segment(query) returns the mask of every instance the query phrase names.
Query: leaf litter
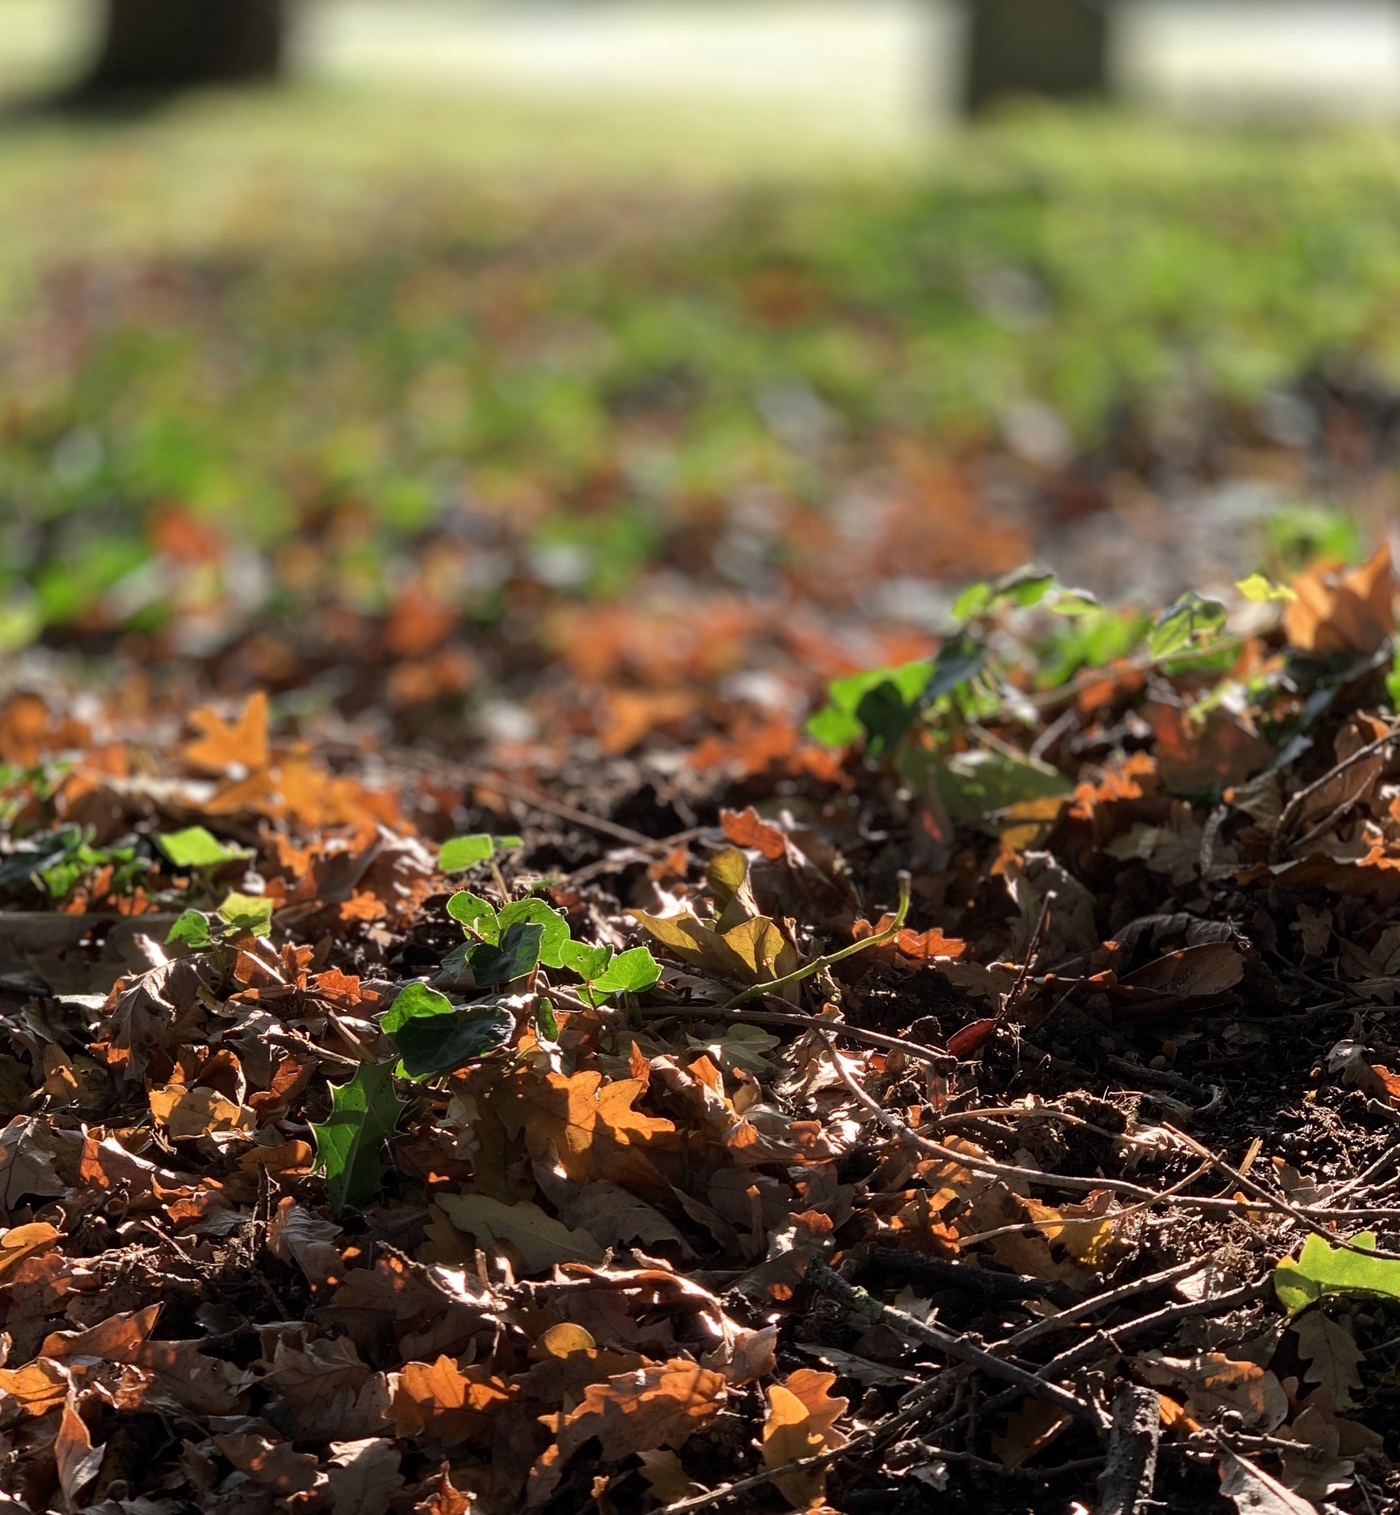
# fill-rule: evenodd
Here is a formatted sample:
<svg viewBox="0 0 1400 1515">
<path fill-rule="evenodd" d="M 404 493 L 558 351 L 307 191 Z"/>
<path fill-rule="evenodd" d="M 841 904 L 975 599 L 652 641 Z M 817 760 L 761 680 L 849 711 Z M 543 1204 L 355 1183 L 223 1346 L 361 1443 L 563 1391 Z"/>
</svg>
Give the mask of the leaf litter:
<svg viewBox="0 0 1400 1515">
<path fill-rule="evenodd" d="M 834 682 L 826 705 L 751 762 L 718 761 L 719 720 L 647 815 L 612 755 L 563 766 L 501 740 L 471 767 L 371 740 L 308 742 L 264 696 L 193 706 L 20 689 L 0 709 L 5 827 L 0 872 L 0 1207 L 0 1490 L 18 1509 L 104 1511 L 599 1511 L 1065 1509 L 1102 1502 L 1265 1511 L 1396 1508 L 1387 1444 L 1400 1366 L 1400 1104 L 1392 1014 L 1400 955 L 1400 749 L 1389 556 L 1313 569 L 1287 586 L 1254 574 L 1228 602 L 1188 594 L 1153 619 L 1109 610 L 1041 573 L 1017 572 L 964 593 L 941 651 Z"/>
</svg>

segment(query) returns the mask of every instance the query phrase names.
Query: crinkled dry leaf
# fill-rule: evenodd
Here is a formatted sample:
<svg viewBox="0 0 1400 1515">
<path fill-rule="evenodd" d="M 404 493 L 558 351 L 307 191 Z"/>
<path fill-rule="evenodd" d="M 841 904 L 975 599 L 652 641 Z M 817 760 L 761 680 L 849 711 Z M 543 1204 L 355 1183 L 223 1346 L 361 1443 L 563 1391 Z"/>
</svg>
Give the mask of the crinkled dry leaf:
<svg viewBox="0 0 1400 1515">
<path fill-rule="evenodd" d="M 449 1357 L 440 1357 L 434 1363 L 410 1362 L 391 1378 L 393 1419 L 397 1437 L 420 1437 L 449 1447 L 481 1442 L 487 1433 L 490 1417 L 512 1399 L 513 1391 L 484 1367 L 470 1367 L 463 1373 Z"/>
<path fill-rule="evenodd" d="M 481 1194 L 461 1195 L 443 1194 L 438 1197 L 438 1205 L 456 1228 L 475 1237 L 479 1244 L 492 1241 L 505 1242 L 518 1254 L 526 1274 L 540 1273 L 562 1262 L 602 1262 L 605 1250 L 588 1230 L 570 1228 L 531 1202 L 507 1205 Z"/>
<path fill-rule="evenodd" d="M 1357 1369 L 1365 1356 L 1350 1333 L 1339 1323 L 1316 1308 L 1296 1320 L 1292 1328 L 1297 1336 L 1300 1355 L 1310 1364 L 1304 1376 L 1308 1382 L 1318 1384 L 1327 1391 L 1338 1409 L 1347 1409 L 1352 1403 L 1351 1390 L 1361 1388 L 1362 1382 Z"/>
</svg>

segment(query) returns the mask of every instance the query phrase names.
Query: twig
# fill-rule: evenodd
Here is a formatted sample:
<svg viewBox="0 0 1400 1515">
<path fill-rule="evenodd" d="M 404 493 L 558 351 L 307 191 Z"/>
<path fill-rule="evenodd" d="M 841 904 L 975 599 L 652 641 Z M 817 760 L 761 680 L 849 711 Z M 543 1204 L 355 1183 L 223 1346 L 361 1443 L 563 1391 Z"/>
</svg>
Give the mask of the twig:
<svg viewBox="0 0 1400 1515">
<path fill-rule="evenodd" d="M 1313 1233 L 1339 1248 L 1356 1252 L 1364 1256 L 1400 1261 L 1400 1254 L 1382 1249 L 1367 1249 L 1339 1239 L 1311 1218 L 1312 1213 L 1330 1214 L 1338 1217 L 1352 1213 L 1347 1211 L 1329 1211 L 1324 1207 L 1311 1207 L 1306 1211 L 1272 1194 L 1196 1140 L 1165 1122 L 1163 1128 L 1179 1139 L 1192 1151 L 1228 1177 L 1242 1189 L 1273 1209 L 1293 1219 Z"/>
<path fill-rule="evenodd" d="M 747 1024 L 788 1027 L 809 1031 L 833 1030 L 853 1040 L 885 1050 L 896 1050 L 938 1067 L 947 1067 L 957 1062 L 952 1054 L 898 1037 L 798 1012 L 755 1011 L 748 1009 L 731 1010 L 723 1007 L 654 1005 L 638 1007 L 637 1013 L 657 1018 L 682 1017 Z"/>
<path fill-rule="evenodd" d="M 863 1289 L 849 1283 L 814 1254 L 809 1258 L 806 1274 L 808 1284 L 842 1303 L 846 1308 L 866 1316 L 871 1322 L 888 1321 L 895 1329 L 950 1356 L 1012 1384 L 1022 1392 L 1045 1400 L 1099 1430 L 1104 1428 L 1096 1407 L 1026 1368 L 1003 1359 L 963 1338 L 942 1330 L 905 1311 L 881 1303 Z"/>
<path fill-rule="evenodd" d="M 1113 1419 L 1109 1438 L 1107 1461 L 1099 1480 L 1098 1515 L 1141 1515 L 1154 1490 L 1161 1419 L 1159 1395 L 1155 1390 L 1127 1384 L 1117 1395 L 1113 1404 Z"/>
<path fill-rule="evenodd" d="M 1008 1016 L 1019 997 L 1048 931 L 1052 908 L 1057 898 L 1055 891 L 1049 889 L 1044 897 L 1037 923 L 1027 943 L 1023 961 L 1013 985 L 1003 999 L 996 1019 L 1001 1020 Z"/>
<path fill-rule="evenodd" d="M 900 896 L 897 911 L 890 925 L 882 930 L 842 948 L 814 959 L 790 973 L 778 978 L 754 985 L 736 995 L 721 1008 L 728 1010 L 741 1006 L 752 998 L 772 994 L 781 989 L 803 981 L 816 973 L 860 952 L 894 939 L 903 927 L 911 903 L 911 875 L 905 870 L 900 870 L 898 877 Z"/>
<path fill-rule="evenodd" d="M 1086 1193 L 1106 1191 L 1154 1204 L 1168 1201 L 1207 1212 L 1237 1214 L 1259 1207 L 1239 1200 L 1174 1194 L 1107 1177 L 1088 1178 L 1055 1174 L 998 1162 L 941 1145 L 922 1136 L 898 1116 L 886 1110 L 852 1079 L 826 1033 L 841 1034 L 847 1029 L 839 1022 L 817 1022 L 812 1029 L 822 1038 L 845 1085 L 856 1098 L 898 1136 L 930 1154 L 976 1174 Z M 1319 1207 L 1296 1208 L 1273 1200 L 1272 1205 L 1332 1241 L 1332 1235 L 1312 1220 L 1313 1215 L 1325 1220 L 1400 1216 L 1396 1207 L 1360 1207 L 1342 1210 Z M 1198 1144 L 1190 1143 L 1200 1156 L 1212 1155 Z M 1379 1251 L 1364 1255 L 1386 1257 L 1392 1255 Z M 1261 1203 L 1271 1203 L 1266 1190 Z M 1164 1127 L 1180 1135 L 1176 1128 Z"/>
</svg>

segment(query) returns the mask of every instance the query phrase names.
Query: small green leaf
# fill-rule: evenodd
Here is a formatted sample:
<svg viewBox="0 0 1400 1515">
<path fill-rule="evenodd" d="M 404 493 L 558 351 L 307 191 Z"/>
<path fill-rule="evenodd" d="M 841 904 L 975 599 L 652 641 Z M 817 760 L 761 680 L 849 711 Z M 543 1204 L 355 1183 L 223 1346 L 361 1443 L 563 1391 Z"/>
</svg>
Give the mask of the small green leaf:
<svg viewBox="0 0 1400 1515">
<path fill-rule="evenodd" d="M 1351 1244 L 1364 1252 L 1332 1247 L 1318 1235 L 1309 1236 L 1297 1260 L 1284 1259 L 1277 1265 L 1273 1277 L 1275 1292 L 1291 1316 L 1327 1295 L 1355 1295 L 1400 1299 L 1400 1260 L 1367 1257 L 1362 1253 L 1375 1251 L 1376 1243 L 1375 1233 L 1365 1232 L 1350 1238 Z"/>
<path fill-rule="evenodd" d="M 505 905 L 497 915 L 502 933 L 514 923 L 533 922 L 542 926 L 542 934 L 539 959 L 545 966 L 557 968 L 563 966 L 560 954 L 563 944 L 570 940 L 570 932 L 566 917 L 537 898 L 530 898 Z"/>
<path fill-rule="evenodd" d="M 450 873 L 464 871 L 480 863 L 489 861 L 495 855 L 496 845 L 492 837 L 486 834 L 471 834 L 450 839 L 442 845 L 439 852 L 438 865 L 441 871 Z"/>
<path fill-rule="evenodd" d="M 198 950 L 209 947 L 213 940 L 207 917 L 197 910 L 187 909 L 178 918 L 171 927 L 165 940 L 167 945 L 179 943 Z"/>
<path fill-rule="evenodd" d="M 862 736 L 864 728 L 853 712 L 843 711 L 829 704 L 817 712 L 806 722 L 805 731 L 816 741 L 827 747 L 836 748 L 849 746 Z"/>
<path fill-rule="evenodd" d="M 703 1037 L 687 1036 L 691 1048 L 708 1053 L 712 1060 L 728 1074 L 740 1069 L 756 1076 L 765 1076 L 776 1071 L 776 1065 L 765 1055 L 780 1045 L 780 1039 L 756 1026 L 734 1025 L 724 1027 L 720 1035 L 707 1041 Z"/>
<path fill-rule="evenodd" d="M 569 940 L 559 948 L 560 966 L 573 972 L 586 981 L 593 980 L 607 968 L 611 955 L 610 949 L 605 946 L 592 946 L 586 943 Z"/>
<path fill-rule="evenodd" d="M 1099 612 L 1102 608 L 1096 597 L 1089 591 L 1077 589 L 1061 589 L 1054 597 L 1048 608 L 1055 614 L 1068 617 L 1082 616 Z"/>
<path fill-rule="evenodd" d="M 403 1075 L 418 1080 L 451 1071 L 508 1045 L 514 1033 L 515 1015 L 496 1000 L 483 1001 L 465 1008 L 454 1007 L 446 997 L 417 982 L 404 987 L 379 1023 L 399 1051 Z"/>
<path fill-rule="evenodd" d="M 405 1105 L 394 1092 L 392 1064 L 361 1065 L 349 1083 L 331 1086 L 332 1113 L 326 1123 L 311 1126 L 316 1141 L 316 1168 L 325 1175 L 331 1207 L 337 1214 L 349 1208 L 361 1208 L 378 1194 L 386 1168 L 382 1158 L 386 1142 L 393 1136 Z"/>
<path fill-rule="evenodd" d="M 485 941 L 495 943 L 499 940 L 500 926 L 496 911 L 487 901 L 468 891 L 460 891 L 451 896 L 447 905 L 448 914 L 476 936 Z"/>
<path fill-rule="evenodd" d="M 990 582 L 980 581 L 970 585 L 961 592 L 953 602 L 950 613 L 955 620 L 965 623 L 981 613 L 990 606 L 994 598 L 994 591 Z"/>
<path fill-rule="evenodd" d="M 1256 572 L 1241 580 L 1236 582 L 1235 587 L 1249 601 L 1259 603 L 1296 600 L 1297 596 L 1295 591 L 1290 587 L 1274 584 L 1264 574 Z"/>
<path fill-rule="evenodd" d="M 993 587 L 996 600 L 1008 600 L 1018 608 L 1031 608 L 1040 603 L 1057 585 L 1056 576 L 1050 572 L 1027 568 L 1013 572 L 997 581 Z"/>
<path fill-rule="evenodd" d="M 921 693 L 922 703 L 927 704 L 945 693 L 949 693 L 978 674 L 986 662 L 987 650 L 984 643 L 970 638 L 946 641 L 938 652 Z"/>
<path fill-rule="evenodd" d="M 238 859 L 252 857 L 252 849 L 230 845 L 220 841 L 202 826 L 197 825 L 172 833 L 155 835 L 154 840 L 172 864 L 180 868 L 210 868 Z"/>
<path fill-rule="evenodd" d="M 1158 617 L 1147 636 L 1148 651 L 1155 661 L 1165 660 L 1189 648 L 1198 637 L 1219 631 L 1226 622 L 1225 607 L 1218 602 L 1204 599 L 1193 591 L 1188 591 Z"/>
<path fill-rule="evenodd" d="M 264 936 L 270 933 L 274 900 L 264 897 L 246 895 L 234 892 L 229 894 L 219 908 L 218 913 L 231 932 Z"/>
<path fill-rule="evenodd" d="M 541 945 L 545 929 L 540 923 L 532 921 L 517 921 L 502 930 L 499 944 L 483 943 L 472 949 L 468 956 L 477 987 L 485 989 L 507 984 L 532 972 L 539 962 Z"/>
<path fill-rule="evenodd" d="M 660 968 L 647 946 L 641 946 L 619 954 L 611 961 L 605 971 L 592 981 L 590 987 L 598 993 L 610 994 L 626 992 L 639 993 L 655 985 L 660 979 Z"/>
<path fill-rule="evenodd" d="M 538 1035 L 543 1039 L 552 1042 L 558 1042 L 559 1027 L 552 1003 L 547 998 L 541 997 L 535 1001 L 534 1017 Z"/>
</svg>

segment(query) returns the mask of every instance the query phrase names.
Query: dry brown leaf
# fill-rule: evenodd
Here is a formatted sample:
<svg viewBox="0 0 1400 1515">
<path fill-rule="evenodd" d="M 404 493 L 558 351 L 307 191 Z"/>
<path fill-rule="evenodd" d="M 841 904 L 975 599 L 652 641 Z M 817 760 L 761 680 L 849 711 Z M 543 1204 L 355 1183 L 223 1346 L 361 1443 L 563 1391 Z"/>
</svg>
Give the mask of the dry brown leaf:
<svg viewBox="0 0 1400 1515">
<path fill-rule="evenodd" d="M 17 1369 L 0 1369 L 0 1393 L 13 1400 L 31 1415 L 42 1415 L 65 1401 L 71 1392 L 72 1382 L 67 1369 L 52 1359 L 42 1356 Z"/>
<path fill-rule="evenodd" d="M 251 1133 L 257 1124 L 255 1111 L 231 1100 L 217 1090 L 197 1087 L 190 1089 L 178 1086 L 152 1088 L 149 1092 L 150 1109 L 157 1123 L 165 1127 L 172 1140 L 193 1139 L 214 1133 Z"/>
<path fill-rule="evenodd" d="M 530 1475 L 527 1503 L 533 1509 L 547 1502 L 557 1485 L 564 1466 L 576 1451 L 595 1436 L 601 1439 L 604 1462 L 614 1462 L 628 1454 L 665 1446 L 677 1451 L 700 1426 L 720 1409 L 725 1397 L 724 1375 L 679 1358 L 611 1377 L 606 1384 L 590 1384 L 576 1410 L 542 1418 L 556 1437 L 555 1443 L 538 1459 Z"/>
<path fill-rule="evenodd" d="M 232 721 L 225 720 L 213 707 L 199 707 L 190 712 L 187 722 L 200 736 L 185 745 L 183 755 L 187 763 L 206 772 L 224 774 L 235 768 L 254 773 L 267 767 L 270 759 L 268 740 L 268 700 L 265 692 L 257 691 L 250 698 L 237 718 Z"/>
<path fill-rule="evenodd" d="M 641 1188 L 669 1192 L 644 1154 L 647 1146 L 675 1137 L 675 1126 L 671 1121 L 646 1115 L 631 1108 L 648 1087 L 642 1080 L 621 1079 L 605 1083 L 601 1073 L 589 1070 L 566 1075 L 521 1068 L 494 1086 L 489 1103 L 511 1140 L 522 1137 L 533 1160 L 558 1162 L 569 1179 L 578 1185 L 602 1178 L 634 1190 Z"/>
<path fill-rule="evenodd" d="M 15 1116 L 0 1132 L 0 1209 L 9 1210 L 18 1206 L 28 1197 L 48 1198 L 63 1194 L 67 1186 L 53 1167 L 56 1151 L 47 1121 L 42 1117 Z"/>
<path fill-rule="evenodd" d="M 381 1435 L 389 1429 L 390 1387 L 386 1374 L 374 1372 L 361 1360 L 353 1342 L 344 1337 L 309 1342 L 304 1349 L 293 1348 L 278 1339 L 266 1382 L 293 1406 L 298 1441 L 353 1440 Z"/>
<path fill-rule="evenodd" d="M 343 1269 L 342 1258 L 334 1240 L 342 1230 L 335 1222 L 318 1218 L 286 1195 L 279 1203 L 268 1226 L 267 1243 L 274 1256 L 285 1263 L 295 1263 L 314 1286 L 338 1282 Z"/>
<path fill-rule="evenodd" d="M 1336 1408 L 1345 1409 L 1352 1405 L 1351 1390 L 1361 1388 L 1362 1381 L 1357 1370 L 1364 1357 L 1350 1333 L 1340 1324 L 1316 1308 L 1305 1314 L 1292 1325 L 1298 1341 L 1300 1355 L 1311 1364 L 1304 1376 L 1308 1382 L 1318 1384 L 1328 1392 Z"/>
<path fill-rule="evenodd" d="M 93 1447 L 88 1427 L 70 1400 L 65 1403 L 58 1432 L 54 1444 L 54 1454 L 60 1487 L 69 1509 L 74 1509 L 78 1493 L 97 1475 L 106 1450 L 105 1446 Z"/>
<path fill-rule="evenodd" d="M 1189 1359 L 1173 1359 L 1154 1351 L 1139 1356 L 1135 1361 L 1144 1378 L 1153 1385 L 1175 1384 L 1187 1390 L 1186 1409 L 1194 1420 L 1206 1423 L 1228 1410 L 1238 1411 L 1248 1429 L 1269 1434 L 1286 1420 L 1288 1412 L 1288 1398 L 1275 1374 L 1252 1363 L 1237 1361 L 1218 1353 L 1204 1353 Z"/>
<path fill-rule="evenodd" d="M 1220 1452 L 1221 1464 L 1221 1493 L 1234 1501 L 1239 1515 L 1317 1515 L 1316 1508 L 1311 1502 L 1292 1492 L 1253 1463 L 1228 1448 L 1222 1447 Z"/>
<path fill-rule="evenodd" d="M 802 1368 L 791 1375 L 784 1384 L 773 1384 L 768 1391 L 769 1405 L 763 1428 L 763 1467 L 775 1470 L 843 1444 L 846 1438 L 833 1427 L 848 1407 L 848 1400 L 830 1397 L 829 1390 L 836 1380 L 836 1375 Z M 818 1468 L 781 1475 L 772 1480 L 787 1499 L 797 1508 L 808 1508 L 825 1500 L 826 1469 Z"/>
<path fill-rule="evenodd" d="M 327 1474 L 331 1503 L 331 1515 L 380 1515 L 392 1507 L 394 1497 L 405 1483 L 400 1471 L 401 1455 L 387 1438 L 365 1438 L 356 1440 L 333 1442 Z"/>
<path fill-rule="evenodd" d="M 52 1246 L 62 1239 L 64 1234 L 46 1222 L 36 1222 L 11 1228 L 0 1235 L 0 1281 L 4 1280 L 27 1258 Z"/>
<path fill-rule="evenodd" d="M 1047 1447 L 1072 1423 L 1072 1418 L 1044 1400 L 1027 1397 L 1020 1409 L 1010 1416 L 1004 1432 L 991 1438 L 991 1446 L 996 1455 L 1008 1469 L 1015 1469 Z"/>
<path fill-rule="evenodd" d="M 261 1435 L 246 1433 L 213 1436 L 213 1442 L 223 1456 L 255 1483 L 282 1497 L 309 1490 L 316 1485 L 318 1465 L 316 1457 L 296 1452 L 290 1442 L 269 1440 Z"/>
<path fill-rule="evenodd" d="M 543 1272 L 562 1262 L 602 1262 L 605 1250 L 587 1230 L 572 1230 L 531 1202 L 507 1205 L 481 1194 L 462 1195 L 440 1194 L 436 1202 L 454 1227 L 477 1238 L 478 1244 L 491 1241 L 506 1243 L 517 1254 L 526 1274 Z"/>
<path fill-rule="evenodd" d="M 1292 581 L 1296 597 L 1287 605 L 1283 626 L 1290 644 L 1305 653 L 1373 653 L 1392 633 L 1394 622 L 1392 607 L 1394 587 L 1389 546 L 1383 547 L 1365 564 L 1346 573 L 1327 563 L 1316 566 Z"/>
<path fill-rule="evenodd" d="M 471 1515 L 473 1504 L 472 1497 L 456 1488 L 451 1477 L 450 1463 L 444 1462 L 439 1471 L 429 1482 L 437 1484 L 430 1498 L 414 1506 L 417 1515 Z"/>
<path fill-rule="evenodd" d="M 463 1372 L 445 1355 L 434 1362 L 407 1362 L 399 1373 L 390 1376 L 392 1398 L 391 1413 L 398 1437 L 417 1437 L 450 1447 L 472 1442 L 482 1443 L 488 1431 L 490 1416 L 515 1397 L 515 1392 L 483 1367 L 472 1367 Z"/>
<path fill-rule="evenodd" d="M 654 1207 L 614 1183 L 598 1181 L 584 1187 L 560 1209 L 560 1217 L 569 1227 L 581 1227 L 602 1246 L 641 1243 L 650 1249 L 657 1246 L 674 1248 L 673 1255 L 690 1261 L 695 1258 L 694 1250 L 680 1232 Z"/>
<path fill-rule="evenodd" d="M 1244 957 L 1231 943 L 1219 942 L 1189 947 L 1159 957 L 1122 979 L 1127 986 L 1183 997 L 1204 997 L 1224 992 L 1239 983 L 1244 973 Z"/>
<path fill-rule="evenodd" d="M 653 1497 L 664 1506 L 699 1494 L 702 1490 L 687 1475 L 676 1453 L 668 1449 L 651 1449 L 638 1454 L 642 1475 Z"/>
</svg>

